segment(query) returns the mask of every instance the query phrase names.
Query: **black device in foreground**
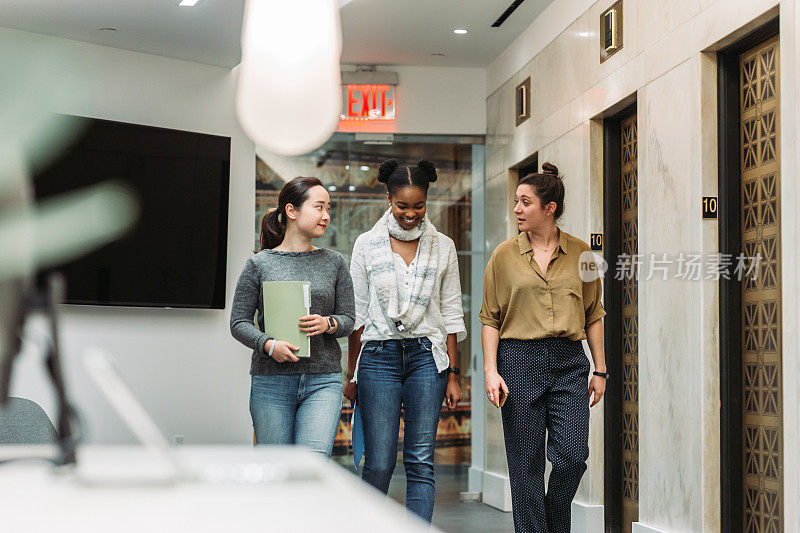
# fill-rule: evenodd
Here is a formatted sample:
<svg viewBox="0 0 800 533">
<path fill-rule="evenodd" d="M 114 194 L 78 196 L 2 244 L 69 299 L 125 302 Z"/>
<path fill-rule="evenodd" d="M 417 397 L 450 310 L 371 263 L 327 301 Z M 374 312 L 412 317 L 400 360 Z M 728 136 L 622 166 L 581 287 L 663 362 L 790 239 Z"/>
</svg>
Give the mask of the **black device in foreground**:
<svg viewBox="0 0 800 533">
<path fill-rule="evenodd" d="M 56 273 L 51 273 L 42 279 L 43 283 L 28 287 L 18 279 L 13 282 L 13 290 L 4 292 L 5 296 L 14 296 L 14 312 L 6 317 L 10 319 L 11 326 L 2 339 L 4 343 L 0 359 L 0 410 L 6 405 L 9 395 L 12 365 L 22 344 L 22 331 L 25 321 L 30 315 L 39 314 L 44 316 L 48 325 L 47 339 L 43 346 L 45 366 L 54 390 L 58 410 L 56 420 L 58 455 L 54 457 L 39 457 L 52 461 L 59 466 L 76 464 L 76 448 L 80 439 L 80 433 L 77 415 L 68 400 L 63 374 L 59 341 L 58 305 L 62 302 L 65 290 L 63 275 Z M 0 464 L 7 461 L 0 459 Z"/>
<path fill-rule="evenodd" d="M 78 118 L 81 126 L 74 142 L 54 159 L 45 163 L 32 161 L 35 173 L 34 185 L 37 200 L 53 197 L 115 178 L 127 183 L 138 197 L 141 216 L 136 226 L 122 238 L 89 254 L 54 268 L 67 276 L 67 290 L 65 303 L 147 307 L 224 308 L 225 302 L 230 156 L 230 137 L 225 137 L 96 119 Z"/>
</svg>

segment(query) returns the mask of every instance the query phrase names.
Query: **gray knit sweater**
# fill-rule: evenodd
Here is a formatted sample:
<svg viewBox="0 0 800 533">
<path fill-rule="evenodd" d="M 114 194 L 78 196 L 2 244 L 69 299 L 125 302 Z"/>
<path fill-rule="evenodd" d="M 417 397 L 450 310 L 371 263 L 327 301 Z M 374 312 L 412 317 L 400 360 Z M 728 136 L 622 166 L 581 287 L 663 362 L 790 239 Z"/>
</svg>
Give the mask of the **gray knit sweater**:
<svg viewBox="0 0 800 533">
<path fill-rule="evenodd" d="M 230 323 L 231 334 L 239 341 L 252 350 L 251 375 L 263 375 L 341 372 L 341 361 L 342 353 L 336 337 L 347 337 L 353 330 L 355 314 L 352 280 L 342 255 L 336 251 L 325 249 L 319 249 L 306 252 L 287 252 L 271 250 L 264 250 L 248 258 L 238 281 L 233 301 Z M 311 314 L 333 317 L 339 324 L 335 334 L 322 334 L 311 337 L 311 357 L 302 359 L 296 363 L 290 362 L 278 363 L 264 352 L 264 345 L 270 337 L 268 324 L 264 324 L 262 281 L 310 281 L 310 292 Z M 257 312 L 258 329 L 253 323 Z"/>
</svg>

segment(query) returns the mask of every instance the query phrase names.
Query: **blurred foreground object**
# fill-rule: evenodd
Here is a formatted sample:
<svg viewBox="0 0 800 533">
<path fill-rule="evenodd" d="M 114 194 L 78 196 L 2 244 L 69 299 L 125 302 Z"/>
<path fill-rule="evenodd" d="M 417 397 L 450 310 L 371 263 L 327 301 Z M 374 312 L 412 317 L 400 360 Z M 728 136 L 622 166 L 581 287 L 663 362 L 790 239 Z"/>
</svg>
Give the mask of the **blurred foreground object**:
<svg viewBox="0 0 800 533">
<path fill-rule="evenodd" d="M 160 463 L 144 448 L 87 446 L 80 449 L 78 468 L 55 476 L 52 469 L 38 463 L 22 462 L 3 466 L 0 478 L 0 491 L 3 495 L 3 531 L 41 533 L 88 533 L 113 531 L 123 533 L 191 531 L 195 533 L 234 531 L 385 533 L 434 533 L 438 531 L 408 514 L 402 505 L 389 499 L 339 466 L 302 447 L 241 446 L 186 446 L 175 449 L 175 454 L 190 476 L 178 482 L 157 484 L 113 481 L 139 475 L 151 480 Z"/>
<path fill-rule="evenodd" d="M 0 137 L 0 281 L 0 406 L 5 404 L 9 394 L 13 361 L 22 348 L 22 334 L 26 319 L 31 313 L 43 313 L 49 322 L 48 340 L 42 350 L 58 402 L 59 456 L 52 459 L 60 465 L 74 462 L 75 437 L 71 429 L 74 414 L 67 400 L 62 377 L 58 344 L 57 306 L 63 301 L 64 281 L 57 273 L 47 276 L 46 286 L 37 287 L 34 281 L 38 273 L 65 260 L 84 254 L 115 239 L 133 225 L 138 215 L 137 203 L 126 187 L 118 183 L 105 183 L 35 205 L 31 199 L 30 168 L 44 164 L 70 142 L 74 122 L 70 118 L 57 115 L 55 111 L 76 106 L 89 96 L 79 82 L 83 73 L 79 63 L 56 46 L 44 44 L 38 37 L 0 29 Z"/>
<path fill-rule="evenodd" d="M 57 433 L 51 421 L 45 411 L 36 403 L 28 399 L 11 397 L 8 400 L 4 408 L 0 409 L 0 445 L 51 444 L 57 440 Z"/>
<path fill-rule="evenodd" d="M 108 182 L 73 193 L 69 193 L 35 207 L 29 204 L 3 210 L 0 214 L 0 247 L 4 252 L 0 257 L 0 281 L 26 276 L 87 253 L 116 239 L 132 226 L 137 216 L 136 203 L 128 187 L 118 182 Z"/>
<path fill-rule="evenodd" d="M 310 152 L 324 143 L 337 128 L 341 109 L 341 86 L 340 63 L 342 43 L 338 4 L 335 0 L 296 0 L 280 2 L 269 0 L 247 0 L 242 31 L 242 61 L 239 66 L 236 99 L 237 115 L 244 131 L 256 144 L 274 153 L 284 155 L 298 155 Z"/>
</svg>

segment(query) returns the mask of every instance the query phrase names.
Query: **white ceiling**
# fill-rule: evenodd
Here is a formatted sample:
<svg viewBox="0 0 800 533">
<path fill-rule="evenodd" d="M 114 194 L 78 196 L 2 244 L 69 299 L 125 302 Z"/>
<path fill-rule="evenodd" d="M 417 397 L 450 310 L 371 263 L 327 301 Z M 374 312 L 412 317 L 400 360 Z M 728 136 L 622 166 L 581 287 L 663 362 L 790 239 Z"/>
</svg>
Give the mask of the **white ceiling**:
<svg viewBox="0 0 800 533">
<path fill-rule="evenodd" d="M 201 0 L 195 8 L 178 7 L 178 0 L 0 0 L 0 25 L 17 29 L 225 67 L 234 67 L 240 60 L 240 37 L 244 0 Z M 517 37 L 552 0 L 525 0 L 500 28 L 489 27 L 513 0 L 340 0 L 343 37 L 343 63 L 480 67 L 485 67 Z M 454 35 L 453 28 L 467 28 L 468 35 Z M 116 32 L 98 31 L 106 27 L 117 28 Z M 445 57 L 433 57 L 436 52 L 445 53 Z"/>
<path fill-rule="evenodd" d="M 340 10 L 344 40 L 342 63 L 364 63 L 410 65 L 485 67 L 505 49 L 553 0 L 525 0 L 498 29 L 490 26 L 504 12 L 513 0 L 354 0 Z M 453 34 L 454 28 L 466 28 L 469 33 L 465 35 Z M 435 52 L 444 53 L 445 57 L 432 57 Z"/>
</svg>

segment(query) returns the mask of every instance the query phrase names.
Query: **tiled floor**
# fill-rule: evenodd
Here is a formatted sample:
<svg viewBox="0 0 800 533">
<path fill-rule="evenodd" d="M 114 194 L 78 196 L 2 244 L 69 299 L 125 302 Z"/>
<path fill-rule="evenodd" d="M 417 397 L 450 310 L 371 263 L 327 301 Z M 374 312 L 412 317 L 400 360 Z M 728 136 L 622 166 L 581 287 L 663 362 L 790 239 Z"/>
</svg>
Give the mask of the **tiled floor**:
<svg viewBox="0 0 800 533">
<path fill-rule="evenodd" d="M 467 467 L 446 465 L 436 468 L 436 497 L 432 524 L 442 531 L 450 533 L 488 533 L 513 532 L 513 521 L 511 513 L 505 513 L 497 510 L 481 502 L 460 502 L 460 493 L 467 490 Z M 403 504 L 405 500 L 406 479 L 401 462 L 396 467 L 389 490 L 389 496 Z"/>
</svg>

